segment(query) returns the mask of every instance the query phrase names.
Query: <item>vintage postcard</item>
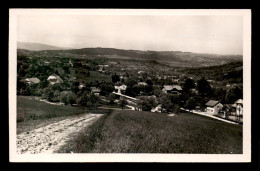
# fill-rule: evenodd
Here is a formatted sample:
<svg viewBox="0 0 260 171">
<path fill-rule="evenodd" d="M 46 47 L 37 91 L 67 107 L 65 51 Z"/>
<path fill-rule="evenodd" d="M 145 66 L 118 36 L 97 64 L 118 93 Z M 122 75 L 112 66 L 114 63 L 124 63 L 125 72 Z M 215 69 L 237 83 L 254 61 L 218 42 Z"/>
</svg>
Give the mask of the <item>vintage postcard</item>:
<svg viewBox="0 0 260 171">
<path fill-rule="evenodd" d="M 251 162 L 251 10 L 243 9 L 202 10 L 188 9 L 183 10 L 179 9 L 9 9 L 9 102 L 10 162 Z"/>
</svg>

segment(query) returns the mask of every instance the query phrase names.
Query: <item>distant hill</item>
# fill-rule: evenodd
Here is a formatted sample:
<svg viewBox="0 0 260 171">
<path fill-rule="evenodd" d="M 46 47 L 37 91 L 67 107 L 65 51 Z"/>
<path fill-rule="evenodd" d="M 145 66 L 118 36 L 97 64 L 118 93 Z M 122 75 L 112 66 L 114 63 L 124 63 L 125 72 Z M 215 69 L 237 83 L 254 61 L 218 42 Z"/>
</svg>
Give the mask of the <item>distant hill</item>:
<svg viewBox="0 0 260 171">
<path fill-rule="evenodd" d="M 173 51 L 150 51 L 130 50 L 126 50 L 110 48 L 85 48 L 81 49 L 77 49 L 65 50 L 59 52 L 64 52 L 72 54 L 84 55 L 91 56 L 91 55 L 96 56 L 102 56 L 112 58 L 127 58 L 143 60 L 154 60 L 171 65 L 175 66 L 180 64 L 180 66 L 186 65 L 195 66 L 200 66 L 219 65 L 229 63 L 231 62 L 242 61 L 242 55 L 226 55 L 206 54 L 202 54 L 189 52 Z"/>
<path fill-rule="evenodd" d="M 17 49 L 22 49 L 34 51 L 49 50 L 61 50 L 68 49 L 70 48 L 66 48 L 54 46 L 49 45 L 40 43 L 22 42 L 18 42 L 17 45 Z"/>
<path fill-rule="evenodd" d="M 214 66 L 202 67 L 188 68 L 181 71 L 184 73 L 191 74 L 197 76 L 205 76 L 207 79 L 219 81 L 226 81 L 230 83 L 242 83 L 243 79 L 243 62 L 233 62 L 229 63 L 226 63 L 228 64 Z"/>
<path fill-rule="evenodd" d="M 206 54 L 202 54 L 189 52 L 173 51 L 148 51 L 132 50 L 128 50 L 109 48 L 81 48 L 83 49 L 55 50 L 50 50 L 29 52 L 30 56 L 41 56 L 43 55 L 47 57 L 61 56 L 64 57 L 90 57 L 94 58 L 98 57 L 113 58 L 124 59 L 147 60 L 152 60 L 169 65 L 173 66 L 186 67 L 192 67 L 207 66 L 220 65 L 232 62 L 242 61 L 243 58 L 242 55 L 226 55 Z M 21 51 L 18 51 L 18 54 L 21 53 Z M 28 51 L 25 53 L 28 55 Z"/>
</svg>

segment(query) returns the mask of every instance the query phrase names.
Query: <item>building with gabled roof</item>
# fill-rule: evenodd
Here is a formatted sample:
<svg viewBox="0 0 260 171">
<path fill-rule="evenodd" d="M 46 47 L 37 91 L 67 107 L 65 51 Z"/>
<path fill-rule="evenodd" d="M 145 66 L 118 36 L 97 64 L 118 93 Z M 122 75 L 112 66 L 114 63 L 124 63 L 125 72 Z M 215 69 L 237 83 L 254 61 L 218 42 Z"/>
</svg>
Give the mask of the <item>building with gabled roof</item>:
<svg viewBox="0 0 260 171">
<path fill-rule="evenodd" d="M 91 87 L 90 90 L 91 88 L 91 93 L 93 93 L 95 95 L 99 96 L 101 91 L 99 88 L 95 87 Z"/>
<path fill-rule="evenodd" d="M 23 81 L 29 84 L 29 85 L 33 84 L 37 84 L 41 81 L 37 78 L 35 77 L 31 78 L 27 78 L 22 80 Z"/>
<path fill-rule="evenodd" d="M 139 82 L 138 85 L 147 86 L 147 83 L 145 82 Z"/>
<path fill-rule="evenodd" d="M 63 81 L 57 74 L 53 74 L 49 76 L 47 80 L 49 81 L 51 85 L 53 85 L 59 83 L 57 84 L 62 83 L 63 83 Z"/>
<path fill-rule="evenodd" d="M 164 85 L 163 89 L 161 90 L 165 93 L 179 94 L 183 91 L 182 90 L 181 86 L 177 85 Z"/>
<path fill-rule="evenodd" d="M 119 86 L 115 86 L 114 89 L 115 87 L 115 92 L 121 94 L 123 93 L 124 94 L 126 90 L 127 86 L 123 84 Z"/>
<path fill-rule="evenodd" d="M 213 115 L 217 115 L 219 112 L 220 111 L 222 110 L 223 106 L 219 101 L 213 100 L 209 100 L 205 105 L 207 106 L 206 111 L 208 114 Z"/>
<path fill-rule="evenodd" d="M 239 116 L 243 116 L 243 100 L 242 99 L 238 99 L 234 104 L 234 105 L 236 109 L 236 115 Z"/>
</svg>

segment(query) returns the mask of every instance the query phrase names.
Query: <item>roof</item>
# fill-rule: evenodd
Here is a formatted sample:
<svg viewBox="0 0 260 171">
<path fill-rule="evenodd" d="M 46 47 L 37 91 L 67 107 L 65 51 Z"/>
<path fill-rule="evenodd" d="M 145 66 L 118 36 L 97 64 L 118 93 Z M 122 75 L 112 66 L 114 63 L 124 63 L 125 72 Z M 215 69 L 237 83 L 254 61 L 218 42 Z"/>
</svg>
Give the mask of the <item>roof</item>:
<svg viewBox="0 0 260 171">
<path fill-rule="evenodd" d="M 49 76 L 47 80 L 53 83 L 62 83 L 63 81 L 57 74 L 53 74 Z"/>
<path fill-rule="evenodd" d="M 124 85 L 119 86 L 115 86 L 115 89 L 126 90 L 127 86 L 123 84 Z"/>
<path fill-rule="evenodd" d="M 243 104 L 243 100 L 242 99 L 238 99 L 235 103 L 236 104 Z"/>
<path fill-rule="evenodd" d="M 211 107 L 212 107 L 216 106 L 219 102 L 220 101 L 210 100 L 204 105 Z"/>
<path fill-rule="evenodd" d="M 95 87 L 91 87 L 91 92 L 96 93 L 100 93 L 101 90 L 100 89 Z"/>
<path fill-rule="evenodd" d="M 147 85 L 147 83 L 145 82 L 139 82 L 138 85 Z"/>
<path fill-rule="evenodd" d="M 174 84 L 173 89 L 176 89 L 180 91 L 182 90 L 181 86 L 177 85 L 175 85 Z"/>
<path fill-rule="evenodd" d="M 41 81 L 37 78 L 36 77 L 32 78 L 26 78 L 25 81 L 35 83 L 36 84 L 40 82 Z"/>
<path fill-rule="evenodd" d="M 232 104 L 231 107 L 236 107 L 236 104 Z"/>
<path fill-rule="evenodd" d="M 164 87 L 166 91 L 170 91 L 174 89 L 178 89 L 176 90 L 180 91 L 182 90 L 181 86 L 177 85 L 165 85 Z"/>
</svg>

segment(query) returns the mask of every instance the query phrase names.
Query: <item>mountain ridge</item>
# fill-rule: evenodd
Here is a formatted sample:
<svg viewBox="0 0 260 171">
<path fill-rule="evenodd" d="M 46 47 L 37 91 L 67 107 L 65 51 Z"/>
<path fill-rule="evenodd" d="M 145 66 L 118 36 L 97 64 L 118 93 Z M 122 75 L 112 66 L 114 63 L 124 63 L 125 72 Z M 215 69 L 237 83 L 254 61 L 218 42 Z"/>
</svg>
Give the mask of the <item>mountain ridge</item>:
<svg viewBox="0 0 260 171">
<path fill-rule="evenodd" d="M 26 42 L 17 42 L 17 49 L 24 49 L 34 51 L 50 50 L 61 50 L 70 49 L 72 48 L 68 48 L 56 46 L 40 43 Z"/>
<path fill-rule="evenodd" d="M 176 66 L 180 65 L 181 66 L 208 66 L 224 64 L 231 62 L 239 61 L 243 61 L 243 55 L 226 55 L 195 53 L 191 52 L 173 51 L 150 51 L 132 50 L 128 50 L 112 48 L 104 48 L 98 47 L 96 48 L 92 48 L 70 49 L 62 49 L 44 50 L 32 51 L 24 49 L 18 49 L 18 54 L 22 54 L 34 56 L 41 56 L 52 57 L 56 56 L 65 57 L 83 57 L 90 58 L 88 57 L 94 58 L 98 57 L 113 58 L 125 59 L 146 60 L 152 60 L 159 61 L 164 63 L 168 63 L 169 65 Z"/>
</svg>

